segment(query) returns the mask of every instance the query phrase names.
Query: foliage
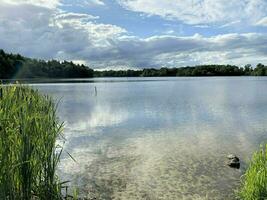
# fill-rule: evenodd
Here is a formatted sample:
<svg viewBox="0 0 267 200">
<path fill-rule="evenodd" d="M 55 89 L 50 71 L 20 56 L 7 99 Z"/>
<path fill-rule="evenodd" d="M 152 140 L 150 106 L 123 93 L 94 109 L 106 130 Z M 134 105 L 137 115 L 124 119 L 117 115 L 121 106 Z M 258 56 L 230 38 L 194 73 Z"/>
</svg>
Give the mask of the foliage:
<svg viewBox="0 0 267 200">
<path fill-rule="evenodd" d="M 97 77 L 137 77 L 141 75 L 141 71 L 135 70 L 116 70 L 118 71 L 112 70 L 108 70 L 106 71 L 94 71 L 94 76 Z"/>
<path fill-rule="evenodd" d="M 47 96 L 42 96 L 36 91 L 25 86 L 17 85 L 0 85 L 0 174 L 0 199 L 5 199 L 10 200 L 17 199 L 28 200 L 32 199 L 51 200 L 63 199 L 61 192 L 63 186 L 56 174 L 56 168 L 60 160 L 60 156 L 62 151 L 62 147 L 56 144 L 56 140 L 60 138 L 62 129 L 62 124 L 60 124 L 56 116 L 56 109 L 51 99 Z"/>
<path fill-rule="evenodd" d="M 83 65 L 77 65 L 72 62 L 65 61 L 61 62 L 54 60 L 48 61 L 32 59 L 24 57 L 18 54 L 17 55 L 5 53 L 3 50 L 0 50 L 0 79 L 7 79 L 14 78 L 18 79 L 23 78 L 87 78 L 93 76 L 93 70 Z"/>
<path fill-rule="evenodd" d="M 168 68 L 162 68 L 158 69 L 152 68 L 148 68 L 141 70 L 129 70 L 121 71 L 123 70 L 117 71 L 113 70 L 105 71 L 94 71 L 94 76 L 97 77 L 170 77 L 181 76 L 185 77 L 198 76 L 198 77 L 205 76 L 263 76 L 267 75 L 267 66 L 261 65 L 263 64 L 258 64 L 254 70 L 250 65 L 245 65 L 245 68 L 232 65 L 201 65 L 192 67 Z"/>
<path fill-rule="evenodd" d="M 241 191 L 240 189 L 239 195 L 242 200 L 263 200 L 267 199 L 267 144 L 265 147 L 261 147 L 261 149 L 255 153 L 254 154 L 251 162 L 245 174 L 244 175 L 242 182 Z"/>
</svg>

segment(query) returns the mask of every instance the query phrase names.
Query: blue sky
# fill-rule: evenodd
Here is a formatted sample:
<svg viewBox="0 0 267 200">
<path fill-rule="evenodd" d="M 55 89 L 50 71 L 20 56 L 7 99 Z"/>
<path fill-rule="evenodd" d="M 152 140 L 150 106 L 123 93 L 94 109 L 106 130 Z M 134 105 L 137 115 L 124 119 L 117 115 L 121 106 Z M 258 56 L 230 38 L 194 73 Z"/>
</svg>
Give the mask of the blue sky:
<svg viewBox="0 0 267 200">
<path fill-rule="evenodd" d="M 267 65 L 267 0 L 172 0 L 167 1 L 157 0 L 0 0 L 0 47 L 9 52 L 20 53 L 26 56 L 43 59 L 73 60 L 78 63 L 83 63 L 96 69 L 120 69 L 153 67 L 157 68 L 164 67 L 177 67 L 202 64 L 233 64 L 241 66 L 250 63 L 254 65 L 260 62 Z"/>
</svg>

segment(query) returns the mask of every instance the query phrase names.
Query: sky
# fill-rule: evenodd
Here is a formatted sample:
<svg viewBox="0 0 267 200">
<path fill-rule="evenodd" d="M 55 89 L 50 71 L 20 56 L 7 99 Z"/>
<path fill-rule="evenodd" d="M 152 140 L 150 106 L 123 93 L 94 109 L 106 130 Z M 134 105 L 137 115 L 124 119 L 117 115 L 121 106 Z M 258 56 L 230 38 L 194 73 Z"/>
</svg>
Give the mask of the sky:
<svg viewBox="0 0 267 200">
<path fill-rule="evenodd" d="M 95 69 L 129 69 L 191 66 L 205 64 L 231 64 L 241 66 L 248 64 L 255 65 L 259 63 L 267 64 L 267 0 L 0 0 L 0 48 L 8 52 L 17 53 L 33 58 L 43 59 L 70 60 L 80 64 L 84 64 Z"/>
</svg>

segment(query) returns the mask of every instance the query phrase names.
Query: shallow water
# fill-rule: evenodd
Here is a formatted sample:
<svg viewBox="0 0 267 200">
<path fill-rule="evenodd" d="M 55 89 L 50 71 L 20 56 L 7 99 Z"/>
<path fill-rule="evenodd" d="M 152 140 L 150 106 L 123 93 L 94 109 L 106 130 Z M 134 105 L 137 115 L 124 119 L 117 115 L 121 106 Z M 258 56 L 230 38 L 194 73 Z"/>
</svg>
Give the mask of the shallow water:
<svg viewBox="0 0 267 200">
<path fill-rule="evenodd" d="M 58 111 L 61 120 L 65 122 L 65 135 L 66 139 L 65 148 L 78 162 L 75 162 L 65 154 L 60 164 L 59 173 L 63 180 L 71 180 L 72 185 L 78 187 L 82 195 L 92 199 L 188 199 L 234 199 L 234 194 L 240 183 L 240 178 L 253 151 L 258 148 L 260 144 L 267 140 L 267 77 L 213 77 L 211 78 L 132 78 L 90 79 L 77 83 L 66 83 L 32 84 L 44 93 L 50 94 L 57 100 L 61 98 Z M 230 153 L 237 154 L 241 159 L 241 169 L 231 169 L 225 165 L 226 157 Z"/>
</svg>

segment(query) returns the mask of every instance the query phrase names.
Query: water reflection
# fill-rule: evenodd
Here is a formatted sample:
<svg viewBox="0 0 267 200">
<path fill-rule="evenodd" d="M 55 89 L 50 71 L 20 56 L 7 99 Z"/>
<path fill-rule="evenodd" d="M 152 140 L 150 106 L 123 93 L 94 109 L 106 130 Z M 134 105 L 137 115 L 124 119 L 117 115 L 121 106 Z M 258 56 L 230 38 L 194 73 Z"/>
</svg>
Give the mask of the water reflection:
<svg viewBox="0 0 267 200">
<path fill-rule="evenodd" d="M 103 106 L 99 105 L 95 105 L 95 106 L 92 111 L 92 115 L 88 117 L 86 117 L 79 121 L 72 123 L 71 130 L 76 130 L 74 131 L 81 132 L 81 131 L 85 132 L 88 130 L 92 130 L 98 128 L 108 128 L 112 127 L 117 126 L 122 123 L 128 119 L 129 114 L 127 111 L 123 112 L 124 111 L 118 111 L 113 109 L 109 106 L 105 105 Z"/>
<path fill-rule="evenodd" d="M 267 85 L 267 78 L 242 78 L 172 78 L 167 81 L 161 79 L 150 81 L 137 80 L 128 82 L 108 81 L 93 83 L 57 84 L 43 84 L 36 85 L 42 92 L 51 94 L 57 99 L 62 98 L 59 109 L 60 118 L 66 122 L 65 134 L 67 138 L 66 150 L 74 156 L 78 163 L 73 162 L 68 156 L 64 156 L 60 168 L 60 173 L 63 178 L 72 180 L 72 184 L 78 185 L 82 194 L 92 199 L 234 199 L 234 190 L 239 186 L 239 178 L 249 157 L 262 141 L 267 140 L 266 132 L 267 106 L 267 94 L 263 93 Z M 234 153 L 241 157 L 243 169 L 237 170 L 230 169 L 225 166 L 225 156 L 229 153 Z M 94 87 L 97 87 L 98 96 L 94 95 Z"/>
</svg>

